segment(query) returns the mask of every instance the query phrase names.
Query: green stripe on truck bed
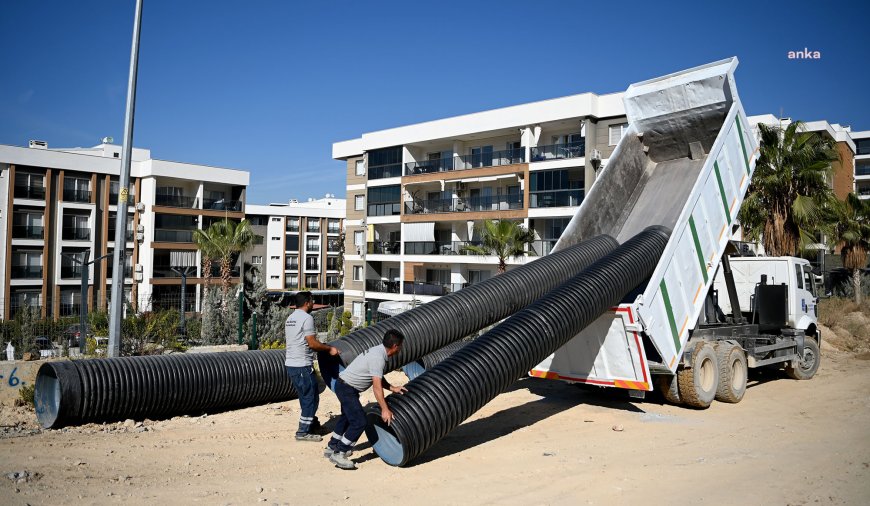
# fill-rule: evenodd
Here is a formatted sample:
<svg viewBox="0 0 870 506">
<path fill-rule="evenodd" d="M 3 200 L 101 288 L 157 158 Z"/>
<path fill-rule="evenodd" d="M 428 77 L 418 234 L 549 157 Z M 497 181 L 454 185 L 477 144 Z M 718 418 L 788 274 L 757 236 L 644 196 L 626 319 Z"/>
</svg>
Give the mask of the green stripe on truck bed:
<svg viewBox="0 0 870 506">
<path fill-rule="evenodd" d="M 719 189 L 720 195 L 728 224 L 730 225 L 731 223 L 730 211 L 728 206 L 724 188 L 721 177 L 720 171 L 718 166 L 718 162 L 714 162 L 714 169 Z"/>
<path fill-rule="evenodd" d="M 662 279 L 660 286 L 666 311 L 668 318 L 670 327 L 672 334 L 676 352 L 679 352 L 680 348 L 680 341 L 678 332 L 666 284 L 664 279 Z"/>
<path fill-rule="evenodd" d="M 738 131 L 739 136 L 742 150 L 744 158 L 747 175 L 750 173 L 749 159 L 747 153 L 744 140 L 743 135 L 742 127 L 738 115 L 735 120 Z"/>
<path fill-rule="evenodd" d="M 696 228 L 693 216 L 690 216 L 689 223 L 696 251 L 700 269 L 705 283 L 708 281 L 708 277 L 703 254 Z"/>
</svg>

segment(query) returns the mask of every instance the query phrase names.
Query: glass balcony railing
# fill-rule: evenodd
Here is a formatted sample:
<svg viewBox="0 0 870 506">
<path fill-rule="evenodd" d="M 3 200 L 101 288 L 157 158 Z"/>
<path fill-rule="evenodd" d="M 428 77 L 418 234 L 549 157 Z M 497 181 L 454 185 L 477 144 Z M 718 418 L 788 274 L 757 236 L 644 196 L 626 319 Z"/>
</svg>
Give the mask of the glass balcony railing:
<svg viewBox="0 0 870 506">
<path fill-rule="evenodd" d="M 382 216 L 401 215 L 401 203 L 395 202 L 397 203 L 374 203 L 368 205 L 368 216 Z"/>
<path fill-rule="evenodd" d="M 402 176 L 402 164 L 390 164 L 388 165 L 374 166 L 368 168 L 368 180 L 396 177 Z"/>
<path fill-rule="evenodd" d="M 63 200 L 67 202 L 71 202 L 88 203 L 91 201 L 91 191 L 79 189 L 71 188 L 64 188 L 63 193 Z"/>
<path fill-rule="evenodd" d="M 545 161 L 548 160 L 577 158 L 585 156 L 585 138 L 584 140 L 567 143 L 548 145 L 544 145 L 531 148 L 531 162 Z"/>
<path fill-rule="evenodd" d="M 82 275 L 82 266 L 62 266 L 60 275 L 62 279 L 81 279 Z"/>
<path fill-rule="evenodd" d="M 320 267 L 319 262 L 306 262 L 305 266 L 305 270 L 308 271 L 319 271 Z"/>
<path fill-rule="evenodd" d="M 568 189 L 566 190 L 538 191 L 530 191 L 530 208 L 568 207 L 580 205 L 584 197 L 584 189 Z"/>
<path fill-rule="evenodd" d="M 156 205 L 169 207 L 186 208 L 197 208 L 197 199 L 193 197 L 174 195 L 165 195 L 157 194 L 155 200 Z"/>
<path fill-rule="evenodd" d="M 523 194 L 518 194 L 478 197 L 417 200 L 405 203 L 405 214 L 468 212 L 499 211 L 523 209 Z"/>
<path fill-rule="evenodd" d="M 183 242 L 188 243 L 193 242 L 193 230 L 170 230 L 156 229 L 154 232 L 154 240 L 162 242 Z"/>
<path fill-rule="evenodd" d="M 327 229 L 327 233 L 330 234 L 336 234 L 340 233 L 340 227 L 338 224 L 332 225 L 334 224 L 330 224 Z"/>
<path fill-rule="evenodd" d="M 376 241 L 367 243 L 367 254 L 400 254 L 400 242 L 396 241 Z"/>
<path fill-rule="evenodd" d="M 298 262 L 294 261 L 295 262 L 285 262 L 285 270 L 297 271 L 299 269 L 299 265 Z"/>
<path fill-rule="evenodd" d="M 855 176 L 870 176 L 870 165 L 860 164 L 861 165 L 856 164 L 855 172 Z"/>
<path fill-rule="evenodd" d="M 482 244 L 480 241 L 413 241 L 404 243 L 404 250 L 406 255 L 461 255 L 470 254 L 465 250 L 465 246 L 474 245 L 478 246 Z"/>
<path fill-rule="evenodd" d="M 133 274 L 132 265 L 126 265 L 124 269 L 124 278 L 132 278 Z M 106 269 L 107 277 L 112 279 L 113 275 L 114 268 L 111 261 L 108 261 Z M 175 276 L 165 276 L 168 277 L 180 277 L 180 275 L 176 274 L 169 269 Z M 155 267 L 155 272 L 157 271 L 157 267 Z M 158 277 L 155 273 L 154 277 Z"/>
<path fill-rule="evenodd" d="M 107 241 L 114 242 L 115 240 L 116 228 L 110 227 L 107 232 Z M 125 236 L 125 240 L 128 242 L 134 241 L 133 240 L 134 235 L 132 229 L 127 229 Z"/>
<path fill-rule="evenodd" d="M 44 239 L 44 226 L 24 225 L 13 225 L 12 230 L 12 239 Z"/>
<path fill-rule="evenodd" d="M 222 210 L 238 212 L 242 210 L 242 205 L 241 201 L 234 200 L 214 199 L 203 199 L 203 210 Z"/>
<path fill-rule="evenodd" d="M 448 283 L 426 282 L 404 282 L 403 290 L 405 294 L 439 296 L 446 295 L 453 292 L 458 291 L 468 286 L 468 283 Z"/>
<path fill-rule="evenodd" d="M 525 162 L 525 148 L 471 154 L 438 159 L 409 162 L 405 164 L 405 176 L 442 172 L 464 170 L 479 168 L 517 164 Z"/>
<path fill-rule="evenodd" d="M 62 240 L 79 241 L 85 241 L 90 240 L 91 232 L 89 228 L 79 227 L 64 227 L 62 230 Z"/>
<path fill-rule="evenodd" d="M 405 164 L 405 175 L 412 175 L 433 173 L 450 171 L 454 171 L 454 157 L 449 157 L 440 159 L 426 160 L 415 162 L 410 162 Z"/>
<path fill-rule="evenodd" d="M 399 293 L 400 282 L 396 281 L 388 281 L 367 279 L 365 282 L 366 291 L 384 293 L 392 293 L 396 294 Z"/>
<path fill-rule="evenodd" d="M 41 200 L 45 200 L 45 188 L 41 186 L 14 185 L 14 198 Z"/>
<path fill-rule="evenodd" d="M 43 274 L 43 266 L 21 266 L 11 265 L 11 279 L 41 279 Z"/>
</svg>

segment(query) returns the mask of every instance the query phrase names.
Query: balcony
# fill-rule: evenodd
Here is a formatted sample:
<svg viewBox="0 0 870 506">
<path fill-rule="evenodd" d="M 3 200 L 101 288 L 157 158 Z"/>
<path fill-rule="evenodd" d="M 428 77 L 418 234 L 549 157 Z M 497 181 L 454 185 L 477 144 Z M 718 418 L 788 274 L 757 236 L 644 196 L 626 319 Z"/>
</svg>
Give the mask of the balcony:
<svg viewBox="0 0 870 506">
<path fill-rule="evenodd" d="M 439 296 L 442 296 L 462 289 L 468 286 L 468 283 L 451 283 L 423 282 L 404 282 L 404 294 Z"/>
<path fill-rule="evenodd" d="M 24 225 L 12 225 L 12 239 L 35 239 L 40 240 L 44 238 L 44 226 Z"/>
<path fill-rule="evenodd" d="M 83 270 L 82 266 L 78 265 L 74 266 L 70 266 L 66 265 L 61 267 L 60 275 L 61 279 L 81 279 Z"/>
<path fill-rule="evenodd" d="M 305 270 L 308 271 L 318 271 L 320 270 L 320 266 L 319 262 L 315 262 L 307 261 L 305 265 Z"/>
<path fill-rule="evenodd" d="M 418 200 L 405 203 L 405 214 L 469 212 L 498 211 L 523 209 L 523 194 L 518 194 L 479 197 Z"/>
<path fill-rule="evenodd" d="M 336 223 L 337 224 L 333 224 L 331 222 L 328 226 L 327 231 L 328 234 L 339 234 L 341 230 L 340 229 L 340 225 Z"/>
<path fill-rule="evenodd" d="M 63 200 L 67 202 L 90 203 L 91 201 L 91 191 L 79 189 L 71 188 L 64 188 L 63 193 Z"/>
<path fill-rule="evenodd" d="M 107 278 L 111 279 L 113 275 L 114 268 L 111 256 L 107 261 L 106 268 Z M 133 272 L 132 265 L 125 265 L 124 270 L 124 278 L 133 278 Z M 156 273 L 158 269 L 155 265 L 154 271 L 155 273 L 154 277 L 158 277 Z M 165 276 L 168 277 L 181 277 L 173 272 L 174 276 Z M 170 268 L 170 272 L 172 272 Z"/>
<path fill-rule="evenodd" d="M 41 279 L 43 275 L 43 266 L 23 266 L 11 265 L 11 279 Z"/>
<path fill-rule="evenodd" d="M 530 208 L 568 207 L 580 205 L 584 197 L 584 189 L 568 189 L 566 190 L 538 191 L 530 192 Z"/>
<path fill-rule="evenodd" d="M 367 242 L 367 254 L 400 254 L 400 242 L 396 241 L 379 241 L 375 242 Z"/>
<path fill-rule="evenodd" d="M 856 164 L 855 172 L 855 176 L 870 176 L 870 165 L 860 164 Z"/>
<path fill-rule="evenodd" d="M 111 188 L 109 195 L 109 205 L 117 205 L 119 193 L 117 188 Z M 135 195 L 131 188 L 127 198 L 127 202 L 128 206 L 133 206 L 136 202 Z"/>
<path fill-rule="evenodd" d="M 405 163 L 405 175 L 415 175 L 489 167 L 517 164 L 525 162 L 525 148 L 514 149 L 457 156 L 447 158 Z"/>
<path fill-rule="evenodd" d="M 181 208 L 197 208 L 197 200 L 195 197 L 191 197 L 180 195 L 165 195 L 157 194 L 155 200 L 155 204 L 161 206 Z"/>
<path fill-rule="evenodd" d="M 320 252 L 320 244 L 318 243 L 310 243 L 306 244 L 306 252 L 311 252 L 313 253 Z"/>
<path fill-rule="evenodd" d="M 400 177 L 402 174 L 402 164 L 390 164 L 388 165 L 374 166 L 368 168 L 369 180 L 396 177 Z"/>
<path fill-rule="evenodd" d="M 577 158 L 585 156 L 585 138 L 584 140 L 567 143 L 548 145 L 544 145 L 531 148 L 531 161 L 534 162 L 552 160 Z"/>
<path fill-rule="evenodd" d="M 242 211 L 242 202 L 235 200 L 213 199 L 203 199 L 203 210 L 223 210 L 237 212 Z M 173 206 L 176 207 L 185 207 L 183 206 Z"/>
<path fill-rule="evenodd" d="M 152 272 L 153 272 L 152 277 L 157 278 L 181 278 L 180 274 L 172 269 L 170 265 L 154 265 Z M 111 266 L 107 270 L 107 276 L 111 278 Z M 196 277 L 196 270 L 194 270 L 193 273 L 189 274 L 188 277 Z M 131 277 L 126 274 L 127 269 L 125 266 L 125 277 Z"/>
<path fill-rule="evenodd" d="M 379 203 L 369 204 L 367 212 L 368 216 L 386 216 L 401 215 L 401 203 L 396 202 L 394 203 Z"/>
<path fill-rule="evenodd" d="M 299 269 L 299 265 L 298 261 L 292 260 L 294 261 L 285 261 L 285 270 L 296 271 Z"/>
<path fill-rule="evenodd" d="M 45 188 L 41 186 L 36 186 L 14 185 L 14 198 L 30 199 L 37 200 L 45 200 Z"/>
<path fill-rule="evenodd" d="M 107 242 L 114 242 L 115 240 L 116 229 L 113 227 L 109 227 L 107 233 Z M 134 235 L 132 229 L 127 229 L 125 236 L 125 240 L 132 243 Z"/>
<path fill-rule="evenodd" d="M 464 251 L 465 246 L 474 245 L 478 246 L 482 244 L 480 241 L 414 241 L 404 243 L 404 250 L 406 255 L 462 255 L 469 254 Z"/>
<path fill-rule="evenodd" d="M 193 230 L 172 230 L 156 229 L 154 232 L 154 241 L 163 242 L 170 242 L 189 243 L 193 242 Z"/>
<path fill-rule="evenodd" d="M 367 279 L 365 282 L 365 287 L 366 291 L 384 293 L 388 293 L 399 294 L 399 281 L 390 281 Z"/>
<path fill-rule="evenodd" d="M 79 227 L 64 227 L 62 231 L 62 240 L 71 241 L 86 241 L 90 240 L 91 232 L 89 228 Z"/>
</svg>

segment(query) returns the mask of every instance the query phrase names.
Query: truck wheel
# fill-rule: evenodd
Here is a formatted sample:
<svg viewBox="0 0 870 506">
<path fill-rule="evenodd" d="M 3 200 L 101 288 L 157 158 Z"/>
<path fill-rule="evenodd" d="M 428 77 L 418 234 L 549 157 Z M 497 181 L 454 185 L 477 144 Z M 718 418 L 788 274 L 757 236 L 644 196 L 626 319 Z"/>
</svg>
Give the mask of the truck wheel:
<svg viewBox="0 0 870 506">
<path fill-rule="evenodd" d="M 807 337 L 804 341 L 804 346 L 800 358 L 791 360 L 786 367 L 786 372 L 789 377 L 798 380 L 809 380 L 815 375 L 820 365 L 820 353 L 818 345 L 814 339 Z"/>
<path fill-rule="evenodd" d="M 693 359 L 691 368 L 684 368 L 678 371 L 677 376 L 680 396 L 684 404 L 694 407 L 704 409 L 710 406 L 714 399 L 718 388 L 719 380 L 719 370 L 716 355 L 711 345 L 704 343 L 700 343 L 695 346 Z"/>
<path fill-rule="evenodd" d="M 714 398 L 720 402 L 737 403 L 741 401 L 745 393 L 748 379 L 748 368 L 746 356 L 740 346 L 732 343 L 723 342 L 716 347 L 719 371 L 719 385 Z"/>
<path fill-rule="evenodd" d="M 656 377 L 656 385 L 666 401 L 672 404 L 681 404 L 681 401 L 678 388 L 678 381 L 676 376 L 668 375 L 660 375 Z"/>
</svg>

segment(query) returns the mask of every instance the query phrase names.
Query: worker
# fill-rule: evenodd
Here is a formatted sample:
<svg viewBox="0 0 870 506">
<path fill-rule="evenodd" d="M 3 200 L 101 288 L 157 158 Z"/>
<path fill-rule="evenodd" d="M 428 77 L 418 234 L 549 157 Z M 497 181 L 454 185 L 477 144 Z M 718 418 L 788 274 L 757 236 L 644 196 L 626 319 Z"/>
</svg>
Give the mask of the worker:
<svg viewBox="0 0 870 506">
<path fill-rule="evenodd" d="M 301 410 L 298 428 L 295 437 L 296 441 L 322 442 L 322 437 L 315 433 L 320 425 L 316 417 L 316 413 L 319 403 L 318 383 L 313 367 L 314 352 L 327 352 L 333 356 L 339 354 L 337 349 L 319 342 L 316 337 L 313 317 L 309 314 L 314 307 L 310 291 L 297 292 L 295 297 L 296 309 L 285 321 L 285 336 L 286 340 L 285 365 L 288 374 L 297 392 Z"/>
<path fill-rule="evenodd" d="M 385 332 L 381 345 L 373 346 L 355 358 L 345 370 L 340 373 L 335 384 L 335 393 L 341 405 L 341 413 L 324 454 L 333 464 L 342 469 L 356 469 L 356 465 L 350 458 L 355 444 L 366 428 L 366 415 L 359 399 L 360 393 L 371 387 L 381 410 L 381 419 L 390 426 L 394 417 L 385 400 L 384 387 L 394 393 L 402 394 L 407 390 L 402 386 L 391 386 L 384 376 L 388 357 L 392 357 L 400 351 L 405 337 L 398 331 L 392 329 Z"/>
</svg>

